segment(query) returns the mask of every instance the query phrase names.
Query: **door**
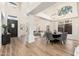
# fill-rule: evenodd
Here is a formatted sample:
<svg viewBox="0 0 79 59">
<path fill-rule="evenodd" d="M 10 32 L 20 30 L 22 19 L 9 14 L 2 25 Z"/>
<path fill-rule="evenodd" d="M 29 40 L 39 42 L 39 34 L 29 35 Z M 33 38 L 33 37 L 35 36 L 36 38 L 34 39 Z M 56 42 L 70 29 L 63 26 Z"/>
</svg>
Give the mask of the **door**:
<svg viewBox="0 0 79 59">
<path fill-rule="evenodd" d="M 18 35 L 18 22 L 19 21 L 15 20 L 8 19 L 7 23 L 8 25 L 8 31 L 11 35 L 11 37 L 17 37 Z"/>
</svg>

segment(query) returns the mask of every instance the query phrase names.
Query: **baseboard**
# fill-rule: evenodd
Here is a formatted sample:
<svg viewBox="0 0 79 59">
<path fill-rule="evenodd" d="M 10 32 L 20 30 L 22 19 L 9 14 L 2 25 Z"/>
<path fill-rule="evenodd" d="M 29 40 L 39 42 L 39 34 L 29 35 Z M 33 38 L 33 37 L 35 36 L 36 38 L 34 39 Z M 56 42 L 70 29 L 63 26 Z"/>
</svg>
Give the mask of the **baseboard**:
<svg viewBox="0 0 79 59">
<path fill-rule="evenodd" d="M 68 40 L 79 41 L 79 40 L 75 39 L 68 39 Z"/>
</svg>

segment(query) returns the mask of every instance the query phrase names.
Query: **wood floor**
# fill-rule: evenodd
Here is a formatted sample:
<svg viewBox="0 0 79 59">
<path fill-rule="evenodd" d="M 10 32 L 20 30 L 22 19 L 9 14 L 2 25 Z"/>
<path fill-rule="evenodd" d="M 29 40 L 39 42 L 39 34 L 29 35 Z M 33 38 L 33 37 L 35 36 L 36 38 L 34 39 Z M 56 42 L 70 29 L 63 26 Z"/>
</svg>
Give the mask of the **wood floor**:
<svg viewBox="0 0 79 59">
<path fill-rule="evenodd" d="M 36 40 L 34 43 L 28 43 L 24 44 L 23 41 L 17 38 L 12 38 L 11 41 L 11 43 L 6 45 L 3 45 L 0 49 L 0 55 L 3 56 L 73 56 L 74 54 L 74 49 L 78 44 L 79 46 L 79 41 L 69 40 L 68 39 L 65 45 L 61 45 L 60 43 L 54 43 L 53 45 L 49 43 L 50 44 L 46 44 L 46 41 L 45 40 L 41 38 L 37 39 Z"/>
</svg>

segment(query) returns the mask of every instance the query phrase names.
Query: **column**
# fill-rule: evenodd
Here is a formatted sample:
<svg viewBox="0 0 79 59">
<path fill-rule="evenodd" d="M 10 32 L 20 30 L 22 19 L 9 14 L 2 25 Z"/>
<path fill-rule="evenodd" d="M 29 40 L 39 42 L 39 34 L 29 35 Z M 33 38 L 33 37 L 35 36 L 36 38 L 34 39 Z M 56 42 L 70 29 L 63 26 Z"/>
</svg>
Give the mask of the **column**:
<svg viewBox="0 0 79 59">
<path fill-rule="evenodd" d="M 30 43 L 35 41 L 33 33 L 35 30 L 34 18 L 33 15 L 29 15 L 28 18 L 28 42 Z"/>
</svg>

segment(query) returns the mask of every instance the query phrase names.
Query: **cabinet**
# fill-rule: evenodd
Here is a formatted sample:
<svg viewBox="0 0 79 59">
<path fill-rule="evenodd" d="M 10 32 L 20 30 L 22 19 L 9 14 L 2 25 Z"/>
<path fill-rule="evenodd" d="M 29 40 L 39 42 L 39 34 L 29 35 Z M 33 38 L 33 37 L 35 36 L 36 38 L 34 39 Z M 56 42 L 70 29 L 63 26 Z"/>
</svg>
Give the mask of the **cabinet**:
<svg viewBox="0 0 79 59">
<path fill-rule="evenodd" d="M 2 45 L 5 45 L 10 43 L 10 34 L 2 34 Z"/>
</svg>

